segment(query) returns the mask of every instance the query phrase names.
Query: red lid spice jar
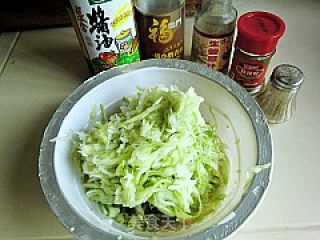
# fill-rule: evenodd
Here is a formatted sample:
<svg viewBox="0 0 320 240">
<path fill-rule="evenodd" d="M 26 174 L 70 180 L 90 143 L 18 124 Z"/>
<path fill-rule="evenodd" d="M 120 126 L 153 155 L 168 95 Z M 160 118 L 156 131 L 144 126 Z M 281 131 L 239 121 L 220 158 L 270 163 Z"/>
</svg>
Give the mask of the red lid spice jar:
<svg viewBox="0 0 320 240">
<path fill-rule="evenodd" d="M 265 75 L 271 58 L 274 54 L 276 50 L 276 46 L 279 40 L 283 35 L 285 31 L 285 23 L 281 18 L 273 14 L 266 12 L 255 11 L 246 13 L 241 16 L 238 21 L 238 32 L 236 42 L 236 47 L 230 71 L 230 77 L 235 80 L 245 88 L 253 95 L 257 95 L 263 88 L 265 84 Z"/>
</svg>

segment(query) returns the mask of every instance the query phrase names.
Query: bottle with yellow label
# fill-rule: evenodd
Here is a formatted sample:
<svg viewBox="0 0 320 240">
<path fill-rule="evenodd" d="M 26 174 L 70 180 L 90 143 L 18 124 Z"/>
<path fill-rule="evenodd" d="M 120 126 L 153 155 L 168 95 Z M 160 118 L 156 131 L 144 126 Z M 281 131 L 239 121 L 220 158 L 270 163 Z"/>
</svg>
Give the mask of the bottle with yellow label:
<svg viewBox="0 0 320 240">
<path fill-rule="evenodd" d="M 195 20 L 193 35 L 191 56 L 191 60 L 205 64 L 210 68 L 226 73 L 228 69 L 233 40 L 233 37 L 236 24 L 237 12 L 232 4 L 232 0 L 203 0 L 200 8 L 197 10 Z"/>
<path fill-rule="evenodd" d="M 185 0 L 163 0 L 159 1 L 151 0 L 134 0 L 135 15 L 140 41 L 140 53 L 142 59 L 157 58 L 184 58 L 184 31 L 185 9 Z"/>
</svg>

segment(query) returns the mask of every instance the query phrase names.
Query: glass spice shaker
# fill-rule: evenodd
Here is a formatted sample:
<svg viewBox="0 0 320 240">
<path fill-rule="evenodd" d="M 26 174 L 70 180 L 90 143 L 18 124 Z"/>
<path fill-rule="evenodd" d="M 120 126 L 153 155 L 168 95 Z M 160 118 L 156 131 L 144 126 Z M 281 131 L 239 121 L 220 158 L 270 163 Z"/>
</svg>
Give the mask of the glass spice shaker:
<svg viewBox="0 0 320 240">
<path fill-rule="evenodd" d="M 298 68 L 292 65 L 288 64 L 281 64 L 275 68 L 272 74 L 269 82 L 266 87 L 265 91 L 256 97 L 257 101 L 264 112 L 267 119 L 269 123 L 282 123 L 290 119 L 295 109 L 296 105 L 296 96 L 304 80 L 304 75 L 302 71 Z"/>
</svg>

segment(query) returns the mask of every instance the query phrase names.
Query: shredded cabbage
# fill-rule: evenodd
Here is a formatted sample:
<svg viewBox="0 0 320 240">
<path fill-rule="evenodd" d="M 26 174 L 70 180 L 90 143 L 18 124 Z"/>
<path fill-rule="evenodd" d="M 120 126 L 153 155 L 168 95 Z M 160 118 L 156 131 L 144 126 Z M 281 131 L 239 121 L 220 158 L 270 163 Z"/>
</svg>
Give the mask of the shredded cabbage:
<svg viewBox="0 0 320 240">
<path fill-rule="evenodd" d="M 104 214 L 124 224 L 130 224 L 135 219 L 139 219 L 148 224 L 147 215 L 153 213 L 168 216 L 174 218 L 176 222 L 191 222 L 215 211 L 218 205 L 224 199 L 224 189 L 228 180 L 228 162 L 221 140 L 217 134 L 214 125 L 207 124 L 201 115 L 199 107 L 204 98 L 197 95 L 192 87 L 186 93 L 175 88 L 155 87 L 157 88 L 138 89 L 136 95 L 125 97 L 119 112 L 107 118 L 104 107 L 100 106 L 102 119 L 93 121 L 90 129 L 78 133 L 73 145 L 72 158 L 80 168 L 83 175 L 83 186 L 88 197 L 91 201 L 96 202 Z"/>
</svg>

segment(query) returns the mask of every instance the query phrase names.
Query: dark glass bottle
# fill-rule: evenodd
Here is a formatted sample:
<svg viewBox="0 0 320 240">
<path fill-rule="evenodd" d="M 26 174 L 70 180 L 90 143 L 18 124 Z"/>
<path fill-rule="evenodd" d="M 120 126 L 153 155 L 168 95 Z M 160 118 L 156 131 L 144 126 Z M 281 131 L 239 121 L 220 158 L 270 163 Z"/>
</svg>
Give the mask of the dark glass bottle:
<svg viewBox="0 0 320 240">
<path fill-rule="evenodd" d="M 135 0 L 134 3 L 136 21 L 139 34 L 141 57 L 142 59 L 157 58 L 184 58 L 184 31 L 185 9 L 185 0 Z"/>
</svg>

